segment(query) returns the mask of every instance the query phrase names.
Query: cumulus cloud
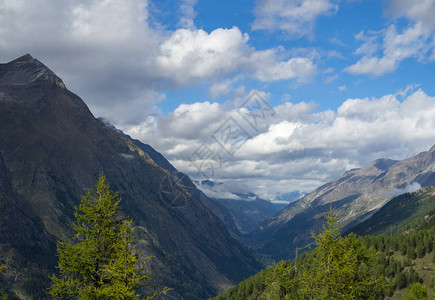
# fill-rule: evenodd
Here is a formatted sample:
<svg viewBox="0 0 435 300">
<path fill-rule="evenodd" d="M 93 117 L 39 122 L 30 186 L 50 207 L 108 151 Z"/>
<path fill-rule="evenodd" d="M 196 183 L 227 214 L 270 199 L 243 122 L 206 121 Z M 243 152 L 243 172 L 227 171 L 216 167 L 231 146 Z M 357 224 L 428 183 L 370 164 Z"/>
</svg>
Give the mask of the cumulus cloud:
<svg viewBox="0 0 435 300">
<path fill-rule="evenodd" d="M 301 102 L 297 103 L 286 102 L 273 108 L 275 114 L 266 116 L 255 131 L 237 112 L 237 106 L 206 102 L 180 105 L 173 113 L 156 119 L 153 126 L 148 125 L 143 127 L 155 129 L 142 131 L 137 127 L 132 127 L 127 132 L 154 146 L 165 154 L 177 168 L 200 180 L 206 179 L 203 173 L 199 172 L 198 165 L 208 160 L 216 167 L 212 179 L 227 182 L 238 180 L 247 184 L 252 191 L 264 198 L 274 199 L 283 193 L 294 191 L 307 192 L 350 169 L 362 166 L 381 157 L 400 159 L 414 155 L 419 151 L 429 150 L 435 139 L 435 97 L 429 96 L 420 89 L 413 91 L 409 87 L 399 93 L 386 95 L 379 98 L 347 99 L 337 110 L 318 111 L 316 103 Z M 251 135 L 231 156 L 227 154 L 212 136 L 230 116 Z M 206 142 L 210 148 L 221 156 L 210 156 L 202 160 L 191 155 Z M 196 158 L 194 165 L 190 159 Z"/>
<path fill-rule="evenodd" d="M 267 83 L 284 80 L 294 84 L 306 83 L 317 74 L 320 54 L 312 50 L 277 47 L 257 49 L 251 45 L 249 36 L 237 27 L 216 29 L 207 31 L 195 27 L 195 0 L 183 0 L 179 6 L 180 19 L 175 22 L 179 28 L 171 31 L 151 26 L 147 0 L 74 1 L 22 0 L 2 0 L 0 4 L 0 61 L 6 62 L 28 52 L 43 62 L 60 76 L 71 90 L 82 97 L 95 115 L 105 117 L 128 133 L 160 150 L 180 170 L 200 179 L 198 170 L 189 159 L 195 151 L 206 143 L 215 151 L 222 146 L 212 136 L 230 117 L 235 129 L 239 125 L 246 132 L 234 153 L 223 152 L 215 176 L 229 183 L 237 178 L 262 198 L 275 198 L 280 192 L 307 191 L 353 167 L 357 167 L 380 157 L 401 158 L 415 154 L 415 149 L 426 150 L 434 140 L 434 99 L 420 90 L 372 99 L 349 99 L 335 111 L 319 111 L 316 103 L 303 102 L 291 103 L 286 95 L 281 105 L 273 107 L 274 114 L 266 112 L 266 116 L 254 129 L 237 109 L 252 94 L 244 85 L 244 79 Z M 393 70 L 407 57 L 420 60 L 435 59 L 433 29 L 433 1 L 425 1 L 419 6 L 410 1 L 392 0 L 388 13 L 393 18 L 406 17 L 411 23 L 405 29 L 394 24 L 378 32 L 364 31 L 356 36 L 362 43 L 356 54 L 362 56 L 361 60 L 346 70 L 356 74 L 381 74 Z M 264 1 L 256 1 L 254 29 L 285 32 L 288 37 L 310 37 L 317 17 L 336 13 L 339 1 L 327 0 L 291 1 Z M 165 99 L 166 90 L 189 87 L 198 83 L 205 84 L 211 96 L 231 95 L 232 103 L 200 102 L 180 105 L 166 116 L 162 116 L 156 106 Z M 326 82 L 332 82 L 336 77 L 332 68 L 326 70 Z M 266 102 L 270 95 L 256 91 Z M 339 58 L 338 51 L 324 54 Z"/>
<path fill-rule="evenodd" d="M 397 30 L 397 25 L 393 24 L 387 28 L 379 31 L 360 32 L 354 38 L 363 42 L 362 46 L 357 49 L 355 53 L 364 56 L 354 64 L 345 68 L 345 71 L 354 74 L 370 74 L 378 76 L 391 72 L 397 69 L 400 63 L 407 58 L 413 58 L 419 61 L 433 60 L 433 54 L 435 50 L 435 21 L 433 17 L 435 10 L 435 2 L 430 0 L 426 1 L 392 0 L 386 12 L 394 19 L 405 17 L 409 21 L 407 26 L 401 30 Z"/>
<path fill-rule="evenodd" d="M 261 81 L 295 80 L 299 82 L 306 82 L 315 74 L 316 68 L 313 58 L 306 55 L 291 56 L 280 48 L 265 49 L 260 51 L 249 45 L 249 36 L 238 28 L 218 28 L 210 32 L 195 28 L 194 21 L 196 0 L 182 0 L 178 9 L 181 16 L 178 23 L 179 28 L 173 31 L 167 31 L 149 25 L 150 21 L 148 0 L 77 1 L 67 0 L 53 2 L 46 0 L 6 0 L 0 2 L 0 60 L 6 62 L 28 52 L 46 64 L 61 77 L 70 89 L 80 95 L 90 107 L 94 114 L 108 118 L 116 125 L 139 123 L 150 114 L 158 113 L 157 104 L 165 99 L 165 90 L 195 85 L 199 82 L 211 85 L 221 82 L 231 83 L 234 78 L 245 76 Z M 210 89 L 212 94 L 217 95 L 225 91 L 225 86 L 215 86 Z"/>
<path fill-rule="evenodd" d="M 255 77 L 260 80 L 265 82 L 297 78 L 299 82 L 309 81 L 309 79 L 316 73 L 316 67 L 310 58 L 302 57 L 292 58 L 286 61 L 279 62 L 269 51 L 265 51 L 261 52 L 257 52 L 251 57 L 253 62 L 257 62 L 257 69 L 255 73 Z"/>
<path fill-rule="evenodd" d="M 304 36 L 311 36 L 314 25 L 317 18 L 322 15 L 330 15 L 336 13 L 338 10 L 338 6 L 334 0 L 299 0 L 295 1 L 277 0 L 257 0 L 255 11 L 255 19 L 251 29 L 256 30 L 281 31 L 287 34 L 288 37 L 297 38 Z"/>
<path fill-rule="evenodd" d="M 253 50 L 246 44 L 249 38 L 248 34 L 243 34 L 236 26 L 230 29 L 216 29 L 209 34 L 202 29 L 193 31 L 184 29 L 180 29 L 174 32 L 160 47 L 160 54 L 156 58 L 156 63 L 159 71 L 164 74 L 173 78 L 176 83 L 181 84 L 185 84 L 195 80 L 206 78 L 214 77 L 234 72 L 240 67 L 248 63 L 245 58 L 246 53 L 250 54 Z"/>
<path fill-rule="evenodd" d="M 226 95 L 230 94 L 232 90 L 232 86 L 233 82 L 232 80 L 224 80 L 213 84 L 210 88 L 209 90 L 209 94 L 215 99 L 219 96 L 222 95 Z"/>
<path fill-rule="evenodd" d="M 226 75 L 243 71 L 254 74 L 254 78 L 265 82 L 281 80 L 296 79 L 300 81 L 305 81 L 315 74 L 316 68 L 312 58 L 304 57 L 293 57 L 286 60 L 281 57 L 280 48 L 257 51 L 248 45 L 249 35 L 243 33 L 236 27 L 229 29 L 220 28 L 208 33 L 203 30 L 193 30 L 180 29 L 174 32 L 160 47 L 160 54 L 156 59 L 157 71 L 173 79 L 176 84 L 183 85 L 197 81 L 212 78 L 220 78 Z"/>
<path fill-rule="evenodd" d="M 131 115 L 142 116 L 137 114 L 138 110 L 151 111 L 154 105 L 165 97 L 152 87 L 155 82 L 149 58 L 155 56 L 161 37 L 147 26 L 148 17 L 147 2 L 142 0 L 80 1 L 58 1 L 54 2 L 45 0 L 27 1 L 6 1 L 0 2 L 0 58 L 4 61 L 8 61 L 28 52 L 41 61 L 58 74 L 72 91 L 78 93 L 86 102 L 97 116 L 106 116 L 112 120 L 133 121 Z M 113 120 L 113 106 L 121 109 L 120 114 Z M 138 104 L 139 108 L 135 109 L 131 107 Z"/>
<path fill-rule="evenodd" d="M 396 18 L 401 17 L 405 17 L 420 23 L 425 27 L 429 29 L 433 28 L 435 24 L 435 20 L 433 17 L 435 14 L 435 3 L 431 0 L 415 1 L 409 0 L 392 0 L 386 12 L 390 15 Z"/>
</svg>

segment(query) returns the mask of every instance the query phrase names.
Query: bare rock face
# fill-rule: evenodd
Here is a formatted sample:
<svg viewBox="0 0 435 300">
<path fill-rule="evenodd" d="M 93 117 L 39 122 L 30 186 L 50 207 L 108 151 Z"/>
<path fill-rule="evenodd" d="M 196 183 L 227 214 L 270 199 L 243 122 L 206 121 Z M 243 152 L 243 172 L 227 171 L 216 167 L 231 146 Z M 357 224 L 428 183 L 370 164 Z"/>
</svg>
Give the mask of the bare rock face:
<svg viewBox="0 0 435 300">
<path fill-rule="evenodd" d="M 259 229 L 252 234 L 251 238 L 260 242 L 256 250 L 263 254 L 271 256 L 276 259 L 287 259 L 294 256 L 296 248 L 304 248 L 311 239 L 311 232 L 319 230 L 324 221 L 323 216 L 332 206 L 342 226 L 347 229 L 368 218 L 377 210 L 399 193 L 424 187 L 435 185 L 435 145 L 429 151 L 421 153 L 413 157 L 398 161 L 387 159 L 379 159 L 362 168 L 352 170 L 318 188 L 301 199 L 290 204 L 274 217 L 262 224 Z"/>
<path fill-rule="evenodd" d="M 145 254 L 154 256 L 152 263 L 153 276 L 159 284 L 174 288 L 171 298 L 182 299 L 199 299 L 213 296 L 235 283 L 257 272 L 262 266 L 243 246 L 231 237 L 220 220 L 200 200 L 195 186 L 186 186 L 164 166 L 170 168 L 155 151 L 111 128 L 93 116 L 85 104 L 78 96 L 67 90 L 61 79 L 40 62 L 28 54 L 6 64 L 0 64 L 0 257 L 7 265 L 6 284 L 19 295 L 30 298 L 46 297 L 44 291 L 56 264 L 55 247 L 57 240 L 69 239 L 73 233 L 72 228 L 74 207 L 79 204 L 82 195 L 95 186 L 98 176 L 103 172 L 107 177 L 112 189 L 119 191 L 123 212 L 131 217 L 137 227 L 137 245 Z"/>
</svg>

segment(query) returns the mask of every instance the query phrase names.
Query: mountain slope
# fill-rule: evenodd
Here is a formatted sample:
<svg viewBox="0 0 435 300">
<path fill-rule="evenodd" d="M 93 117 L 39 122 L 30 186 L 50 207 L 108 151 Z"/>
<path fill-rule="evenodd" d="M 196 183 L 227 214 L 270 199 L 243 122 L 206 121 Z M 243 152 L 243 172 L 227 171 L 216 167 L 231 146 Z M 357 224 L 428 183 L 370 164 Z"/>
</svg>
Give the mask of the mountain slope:
<svg viewBox="0 0 435 300">
<path fill-rule="evenodd" d="M 435 210 L 435 186 L 423 188 L 413 193 L 406 193 L 394 198 L 368 219 L 351 228 L 348 233 L 353 232 L 359 235 L 366 235 L 393 234 L 403 229 L 407 225 L 415 221 L 415 220 L 423 218 L 428 212 Z"/>
<path fill-rule="evenodd" d="M 251 232 L 257 228 L 259 224 L 268 219 L 272 217 L 280 211 L 286 204 L 275 204 L 269 201 L 257 197 L 253 200 L 237 200 L 233 199 L 211 198 L 216 202 L 220 203 L 228 209 L 232 215 L 237 225 L 237 227 L 240 232 L 245 234 Z M 250 196 L 255 197 L 255 194 Z"/>
<path fill-rule="evenodd" d="M 179 179 L 157 163 L 134 141 L 95 118 L 81 99 L 66 89 L 61 79 L 40 62 L 28 55 L 6 64 L 0 64 L 0 206 L 2 210 L 0 217 L 0 258 L 8 264 L 7 279 L 12 288 L 24 297 L 33 293 L 32 298 L 44 297 L 42 290 L 48 281 L 45 276 L 54 271 L 56 239 L 68 239 L 72 233 L 73 212 L 81 197 L 88 189 L 93 187 L 100 173 L 104 172 L 113 190 L 119 191 L 123 212 L 132 218 L 137 228 L 138 246 L 145 254 L 154 256 L 151 267 L 158 282 L 174 289 L 172 297 L 179 299 L 197 299 L 209 297 L 257 271 L 261 266 L 249 252 L 229 235 L 223 224 L 194 194 L 192 189 L 179 183 Z M 33 271 L 42 270 L 39 276 L 34 276 Z M 18 237 L 13 232 L 23 233 Z"/>
<path fill-rule="evenodd" d="M 143 151 L 159 166 L 168 171 L 177 178 L 178 184 L 183 186 L 198 199 L 220 219 L 234 238 L 239 239 L 240 233 L 231 214 L 226 207 L 209 198 L 192 182 L 188 176 L 183 173 L 178 171 L 164 156 L 149 145 L 145 144 L 138 140 L 132 139 L 135 144 Z M 125 134 L 103 118 L 97 118 L 109 127 L 118 132 L 130 140 L 130 136 Z"/>
<path fill-rule="evenodd" d="M 362 168 L 348 171 L 340 177 L 329 182 L 306 195 L 301 199 L 290 204 L 274 217 L 262 224 L 250 237 L 257 242 L 256 250 L 265 255 L 269 255 L 276 259 L 286 259 L 294 255 L 296 248 L 305 247 L 311 238 L 311 231 L 317 231 L 323 224 L 323 214 L 332 206 L 342 226 L 348 225 L 347 228 L 356 224 L 371 216 L 373 212 L 381 207 L 393 197 L 395 193 L 414 187 L 435 185 L 435 145 L 429 151 L 421 153 L 413 157 L 399 161 L 384 159 L 377 160 Z"/>
<path fill-rule="evenodd" d="M 138 140 L 133 140 L 136 145 L 142 150 L 149 155 L 151 159 L 161 167 L 171 172 L 171 174 L 179 180 L 179 184 L 185 187 L 192 195 L 198 199 L 215 215 L 223 222 L 226 228 L 231 234 L 234 238 L 239 239 L 240 233 L 232 216 L 229 210 L 223 205 L 214 200 L 209 198 L 199 189 L 197 187 L 188 176 L 181 172 L 180 172 L 174 167 L 170 163 L 162 154 L 158 152 L 149 145 L 143 143 Z"/>
<path fill-rule="evenodd" d="M 195 184 L 214 202 L 220 205 L 230 213 L 230 217 L 234 220 L 233 222 L 236 227 L 236 231 L 239 235 L 248 233 L 256 229 L 260 223 L 272 217 L 285 207 L 285 204 L 275 203 L 262 199 L 254 193 L 247 191 L 246 187 L 241 187 L 233 183 L 219 183 L 208 180 L 200 181 L 196 181 Z M 231 226 L 228 230 L 235 232 Z M 227 226 L 229 225 L 224 222 Z"/>
</svg>

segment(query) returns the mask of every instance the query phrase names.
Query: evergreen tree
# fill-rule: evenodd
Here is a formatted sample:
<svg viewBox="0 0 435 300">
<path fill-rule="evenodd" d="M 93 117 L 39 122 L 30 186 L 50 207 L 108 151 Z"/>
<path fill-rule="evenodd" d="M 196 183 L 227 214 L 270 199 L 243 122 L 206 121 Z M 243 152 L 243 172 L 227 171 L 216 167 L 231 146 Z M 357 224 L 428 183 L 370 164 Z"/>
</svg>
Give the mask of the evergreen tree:
<svg viewBox="0 0 435 300">
<path fill-rule="evenodd" d="M 422 300 L 429 299 L 428 296 L 426 287 L 422 285 L 419 283 L 414 283 L 406 290 L 405 295 L 405 299 L 410 300 Z"/>
<path fill-rule="evenodd" d="M 304 298 L 309 299 L 377 299 L 382 298 L 385 285 L 383 276 L 376 276 L 373 267 L 376 256 L 374 250 L 368 249 L 352 234 L 344 238 L 340 236 L 340 229 L 334 216 L 332 209 L 326 217 L 326 223 L 319 234 L 313 234 L 317 246 L 313 251 L 308 262 L 304 268 L 301 278 L 300 291 Z"/>
<path fill-rule="evenodd" d="M 150 279 L 147 274 L 142 268 L 138 267 L 138 255 L 132 246 L 132 229 L 131 222 L 120 216 L 119 195 L 111 191 L 105 177 L 101 176 L 98 181 L 95 192 L 90 190 L 87 195 L 82 197 L 82 202 L 76 209 L 75 216 L 77 220 L 74 226 L 76 233 L 74 243 L 68 242 L 60 242 L 57 249 L 59 258 L 58 268 L 60 275 L 52 277 L 52 285 L 49 292 L 52 296 L 60 298 L 91 299 L 139 299 L 140 295 L 136 291 L 140 286 L 150 285 Z M 150 299 L 167 292 L 166 287 L 162 292 L 156 292 L 146 299 Z"/>
<path fill-rule="evenodd" d="M 421 258 L 425 256 L 426 250 L 423 243 L 418 243 L 415 250 L 416 254 L 418 258 Z"/>
<path fill-rule="evenodd" d="M 414 248 L 415 247 L 409 246 L 408 245 L 406 256 L 407 254 L 407 258 L 410 258 L 408 259 L 414 260 L 416 258 L 416 254 Z"/>
<path fill-rule="evenodd" d="M 4 288 L 1 287 L 3 284 L 1 276 L 0 279 L 0 296 L 2 296 L 2 300 L 7 300 L 8 298 L 8 296 Z M 2 270 L 6 269 L 6 265 L 0 265 L 0 275 L 5 271 Z"/>
<path fill-rule="evenodd" d="M 408 279 L 405 273 L 399 273 L 397 276 L 396 283 L 397 281 L 397 287 L 400 289 L 402 289 L 406 287 L 408 283 Z"/>
<path fill-rule="evenodd" d="M 268 275 L 265 280 L 266 288 L 264 294 L 264 298 L 269 299 L 291 299 L 297 298 L 297 278 L 295 278 L 295 265 L 288 261 L 280 261 L 272 270 Z"/>
</svg>

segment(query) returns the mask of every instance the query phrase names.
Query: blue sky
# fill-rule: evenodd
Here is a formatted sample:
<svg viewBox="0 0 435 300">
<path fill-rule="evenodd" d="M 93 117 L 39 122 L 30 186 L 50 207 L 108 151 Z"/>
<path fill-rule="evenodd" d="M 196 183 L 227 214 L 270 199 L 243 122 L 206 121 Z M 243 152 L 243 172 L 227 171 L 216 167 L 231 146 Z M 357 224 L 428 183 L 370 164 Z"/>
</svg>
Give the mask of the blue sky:
<svg viewBox="0 0 435 300">
<path fill-rule="evenodd" d="M 64 0 L 55 2 L 47 0 L 2 0 L 0 4 L 0 62 L 7 62 L 27 53 L 42 61 L 63 79 L 67 87 L 85 101 L 95 116 L 102 116 L 127 133 L 151 145 L 163 154 L 181 171 L 198 180 L 206 179 L 228 182 L 272 200 L 293 191 L 308 192 L 351 168 L 360 167 L 378 158 L 402 159 L 429 149 L 435 142 L 435 0 L 372 0 L 265 0 L 245 1 L 186 0 L 178 1 L 128 0 Z M 246 108 L 240 108 L 250 96 L 271 108 L 255 129 L 243 117 Z M 229 155 L 216 138 L 217 130 L 233 122 L 241 128 Z M 195 157 L 195 153 L 206 144 L 216 156 Z M 200 169 L 206 165 L 213 166 L 213 173 Z"/>
<path fill-rule="evenodd" d="M 255 9 L 260 5 L 254 1 L 197 1 L 193 7 L 194 13 L 193 21 L 196 28 L 211 32 L 218 28 L 231 28 L 235 26 L 243 32 L 249 34 L 249 45 L 258 50 L 263 50 L 281 46 L 287 51 L 304 50 L 317 52 L 317 74 L 307 82 L 299 85 L 287 80 L 282 80 L 265 84 L 254 80 L 245 80 L 244 85 L 252 89 L 259 88 L 270 92 L 272 96 L 269 101 L 274 105 L 281 104 L 283 95 L 290 95 L 294 101 L 316 101 L 319 105 L 319 109 L 336 109 L 349 97 L 363 98 L 372 96 L 379 97 L 392 91 L 401 89 L 409 84 L 417 83 L 426 91 L 434 94 L 434 86 L 432 78 L 434 71 L 433 62 L 425 61 L 417 64 L 415 58 L 406 59 L 400 63 L 395 71 L 379 76 L 371 74 L 356 76 L 343 70 L 361 57 L 354 52 L 363 44 L 354 37 L 362 31 L 381 31 L 391 25 L 395 25 L 399 32 L 407 29 L 413 22 L 403 17 L 394 19 L 390 18 L 387 9 L 390 5 L 385 1 L 367 1 L 335 2 L 339 4 L 336 11 L 321 15 L 312 21 L 312 29 L 303 36 L 297 38 L 291 37 L 285 30 L 252 30 L 256 17 Z M 163 113 L 170 112 L 178 106 L 181 97 L 187 103 L 210 98 L 207 87 L 201 84 L 179 91 L 167 90 L 167 100 L 159 105 Z M 161 1 L 154 3 L 153 11 L 155 20 L 167 30 L 177 30 L 181 13 L 180 9 L 167 11 L 168 9 L 179 6 L 177 1 Z M 214 101 L 226 101 L 225 97 L 215 97 Z"/>
</svg>

